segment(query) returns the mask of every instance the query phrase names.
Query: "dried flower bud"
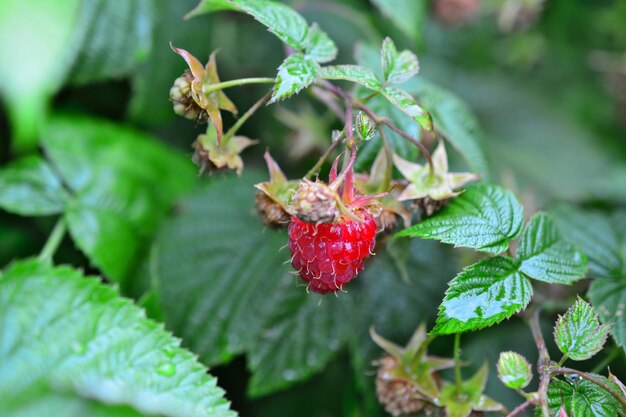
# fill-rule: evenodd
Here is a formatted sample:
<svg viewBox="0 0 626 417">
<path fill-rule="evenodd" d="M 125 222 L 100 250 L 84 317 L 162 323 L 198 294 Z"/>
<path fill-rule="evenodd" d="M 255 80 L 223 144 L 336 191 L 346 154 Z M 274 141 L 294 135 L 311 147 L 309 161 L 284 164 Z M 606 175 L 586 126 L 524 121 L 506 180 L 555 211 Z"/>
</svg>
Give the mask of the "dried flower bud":
<svg viewBox="0 0 626 417">
<path fill-rule="evenodd" d="M 291 219 L 291 217 L 281 205 L 261 191 L 257 191 L 255 198 L 255 203 L 259 216 L 263 222 L 266 225 L 273 229 L 278 229 L 287 227 Z"/>
<path fill-rule="evenodd" d="M 208 119 L 208 113 L 203 109 L 194 101 L 192 93 L 192 88 L 191 84 L 193 80 L 193 76 L 189 70 L 185 70 L 182 76 L 178 77 L 175 81 L 169 92 L 170 98 L 173 104 L 173 108 L 175 113 L 188 119 L 196 121 L 200 123 L 206 123 Z"/>
</svg>

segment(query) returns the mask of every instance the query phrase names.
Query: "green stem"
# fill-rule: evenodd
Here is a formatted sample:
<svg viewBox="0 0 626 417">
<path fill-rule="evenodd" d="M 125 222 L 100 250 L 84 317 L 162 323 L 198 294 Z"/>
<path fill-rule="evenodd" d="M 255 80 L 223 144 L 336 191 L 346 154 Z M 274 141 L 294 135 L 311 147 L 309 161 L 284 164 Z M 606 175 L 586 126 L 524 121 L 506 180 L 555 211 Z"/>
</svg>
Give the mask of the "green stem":
<svg viewBox="0 0 626 417">
<path fill-rule="evenodd" d="M 231 87 L 244 85 L 251 84 L 271 84 L 275 83 L 275 79 L 271 78 L 261 77 L 254 78 L 245 78 L 227 81 L 209 85 L 203 88 L 203 94 L 209 94 L 213 92 L 225 89 Z"/>
<path fill-rule="evenodd" d="M 225 146 L 229 141 L 236 133 L 241 126 L 256 112 L 256 110 L 270 98 L 272 91 L 267 93 L 247 110 L 236 122 L 223 136 L 222 139 L 221 146 Z"/>
<path fill-rule="evenodd" d="M 380 93 L 377 91 L 375 91 L 370 94 L 362 99 L 359 100 L 364 104 L 372 98 L 377 96 Z"/>
<path fill-rule="evenodd" d="M 569 357 L 567 353 L 562 356 L 562 357 L 556 365 L 556 367 L 561 367 L 565 362 L 568 358 Z"/>
<path fill-rule="evenodd" d="M 308 171 L 304 178 L 309 178 L 318 173 L 321 168 L 326 161 L 339 144 L 341 142 L 341 138 L 337 138 L 339 139 L 335 141 L 331 145 L 312 168 Z"/>
<path fill-rule="evenodd" d="M 376 190 L 379 192 L 385 192 L 389 190 L 391 186 L 391 182 L 393 173 L 393 159 L 392 150 L 390 145 L 387 139 L 381 126 L 378 126 L 379 133 L 381 137 L 383 143 L 383 147 L 385 154 L 387 165 L 383 182 L 382 189 Z"/>
<path fill-rule="evenodd" d="M 455 377 L 456 395 L 460 395 L 462 391 L 462 377 L 461 372 L 460 349 L 460 333 L 456 333 L 454 341 L 454 360 L 455 366 L 454 371 Z"/>
<path fill-rule="evenodd" d="M 53 257 L 65 234 L 66 228 L 66 224 L 62 218 L 58 220 L 58 221 L 52 231 L 41 252 L 40 253 L 38 258 L 43 261 L 51 261 Z"/>
</svg>

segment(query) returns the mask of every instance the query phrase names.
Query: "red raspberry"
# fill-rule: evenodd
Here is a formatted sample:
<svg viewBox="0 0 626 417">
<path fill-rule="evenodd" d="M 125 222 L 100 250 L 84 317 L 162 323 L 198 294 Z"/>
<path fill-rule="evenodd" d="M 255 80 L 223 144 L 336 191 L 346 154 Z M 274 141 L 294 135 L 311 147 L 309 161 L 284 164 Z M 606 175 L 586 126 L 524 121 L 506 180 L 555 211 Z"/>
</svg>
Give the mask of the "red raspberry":
<svg viewBox="0 0 626 417">
<path fill-rule="evenodd" d="M 289 234 L 289 247 L 292 255 L 291 264 L 299 273 L 301 278 L 308 283 L 308 288 L 315 292 L 323 294 L 340 290 L 363 269 L 364 260 L 373 252 L 377 227 L 375 220 L 370 214 L 361 210 L 357 215 L 361 218 L 361 222 L 344 217 L 337 223 L 319 224 L 304 222 L 293 216 L 288 230 Z"/>
</svg>

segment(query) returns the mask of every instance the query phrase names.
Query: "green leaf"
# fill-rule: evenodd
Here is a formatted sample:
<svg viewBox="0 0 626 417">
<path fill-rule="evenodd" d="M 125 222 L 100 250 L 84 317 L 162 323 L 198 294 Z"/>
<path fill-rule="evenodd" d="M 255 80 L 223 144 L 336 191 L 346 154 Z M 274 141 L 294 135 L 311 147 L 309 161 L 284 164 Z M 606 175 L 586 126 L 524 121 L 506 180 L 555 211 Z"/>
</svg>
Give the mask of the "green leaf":
<svg viewBox="0 0 626 417">
<path fill-rule="evenodd" d="M 60 116 L 52 119 L 45 129 L 42 141 L 44 149 L 52 164 L 71 190 L 73 196 L 65 217 L 72 237 L 95 265 L 109 278 L 116 281 L 123 281 L 136 265 L 142 247 L 154 232 L 161 219 L 167 214 L 174 199 L 191 186 L 193 179 L 193 167 L 183 157 L 156 143 L 153 138 L 132 130 L 99 120 L 82 117 Z"/>
<path fill-rule="evenodd" d="M 599 279 L 593 281 L 588 291 L 588 295 L 602 323 L 610 325 L 610 332 L 617 344 L 626 350 L 626 279 L 617 280 Z"/>
<path fill-rule="evenodd" d="M 31 156 L 16 161 L 8 165 L 0 171 L 0 207 L 10 212 L 25 216 L 36 216 L 56 214 L 61 213 L 68 195 L 60 180 L 47 163 L 40 157 Z"/>
<path fill-rule="evenodd" d="M 279 66 L 273 93 L 269 103 L 273 103 L 280 100 L 290 97 L 310 85 L 317 78 L 320 67 L 317 62 L 299 53 L 294 53 L 285 59 L 281 65 Z"/>
<path fill-rule="evenodd" d="M 319 63 L 325 63 L 334 60 L 337 54 L 337 47 L 325 32 L 320 29 L 316 23 L 313 23 L 309 28 L 306 40 L 305 41 L 304 49 L 306 53 L 306 57 L 314 60 Z"/>
<path fill-rule="evenodd" d="M 423 107 L 419 105 L 411 95 L 405 91 L 401 89 L 393 87 L 385 87 L 381 92 L 390 102 L 415 121 L 426 130 L 433 130 L 433 121 L 431 115 Z"/>
<path fill-rule="evenodd" d="M 177 213 L 163 225 L 144 268 L 158 284 L 159 295 L 168 327 L 183 339 L 189 348 L 200 355 L 204 362 L 211 364 L 225 363 L 241 353 L 247 353 L 252 374 L 250 394 L 261 395 L 286 387 L 319 371 L 335 354 L 349 335 L 349 318 L 345 311 L 350 300 L 343 296 L 337 299 L 327 297 L 320 302 L 320 297 L 308 294 L 291 273 L 288 250 L 282 249 L 287 241 L 286 234 L 266 230 L 260 220 L 251 213 L 254 203 L 254 185 L 263 177 L 247 172 L 242 178 L 230 177 L 210 182 L 179 203 Z M 337 317 L 345 317 L 346 321 L 337 321 Z"/>
<path fill-rule="evenodd" d="M 563 405 L 568 416 L 583 417 L 614 417 L 618 415 L 624 415 L 624 411 L 621 405 L 610 393 L 592 382 L 585 380 L 580 380 L 572 384 L 554 378 L 550 383 L 548 390 L 548 404 L 552 412 L 556 413 Z M 592 375 L 595 377 L 611 385 L 609 380 L 599 375 Z M 541 416 L 539 407 L 537 407 L 536 415 Z"/>
<path fill-rule="evenodd" d="M 430 82 L 422 76 L 411 80 L 402 86 L 413 96 L 419 98 L 421 104 L 428 110 L 432 117 L 436 131 L 440 132 L 455 149 L 460 152 L 473 172 L 484 174 L 489 173 L 489 167 L 483 150 L 484 144 L 484 135 L 475 116 L 469 106 L 452 93 Z"/>
<path fill-rule="evenodd" d="M 399 53 L 398 52 L 392 40 L 387 36 L 382 43 L 381 55 L 383 74 L 385 82 L 394 83 L 401 83 L 407 80 L 416 74 L 417 74 L 419 68 L 417 58 L 414 53 L 408 50 L 405 50 Z"/>
<path fill-rule="evenodd" d="M 626 211 L 619 211 L 612 214 L 595 211 L 586 211 L 568 206 L 561 206 L 551 211 L 553 217 L 562 235 L 586 254 L 589 260 L 589 276 L 596 278 L 613 278 L 620 279 L 626 277 Z"/>
<path fill-rule="evenodd" d="M 307 58 L 320 63 L 328 62 L 334 59 L 337 53 L 337 48 L 333 41 L 315 23 L 309 28 L 303 17 L 290 7 L 278 2 L 263 0 L 201 0 L 197 7 L 188 14 L 187 18 L 196 16 L 206 13 L 222 10 L 235 10 L 247 13 L 264 25 L 282 41 L 288 45 L 305 54 Z"/>
<path fill-rule="evenodd" d="M 530 281 L 519 272 L 519 261 L 504 257 L 488 258 L 466 268 L 452 280 L 441 305 L 435 327 L 431 334 L 450 334 L 479 329 L 492 325 L 510 317 L 526 307 L 532 296 L 532 287 Z"/>
<path fill-rule="evenodd" d="M 274 301 L 278 308 L 272 309 L 252 346 L 249 347 L 249 366 L 253 373 L 248 390 L 249 395 L 255 397 L 268 394 L 287 387 L 298 381 L 306 379 L 322 369 L 338 352 L 347 340 L 351 327 L 352 300 L 347 295 L 340 299 L 309 295 L 300 287 L 295 286 L 292 281 L 283 281 L 283 286 L 276 289 L 281 298 L 280 302 Z"/>
<path fill-rule="evenodd" d="M 56 267 L 31 260 L 12 264 L 0 278 L 0 372 L 0 396 L 3 400 L 3 415 L 38 415 L 34 410 L 48 406 L 46 413 L 57 415 L 56 411 L 64 410 L 63 416 L 82 416 L 94 409 L 101 415 L 126 415 L 157 414 L 170 417 L 203 416 L 234 416 L 220 388 L 216 387 L 216 379 L 208 374 L 206 368 L 197 362 L 193 354 L 179 347 L 180 342 L 165 331 L 161 325 L 146 318 L 144 312 L 93 277 L 85 277 L 78 271 L 68 267 Z"/>
<path fill-rule="evenodd" d="M 422 30 L 427 12 L 427 2 L 411 0 L 372 0 L 372 3 L 386 16 L 408 37 L 414 42 L 419 42 L 422 38 Z"/>
<path fill-rule="evenodd" d="M 512 389 L 523 389 L 532 381 L 532 369 L 526 358 L 518 353 L 510 351 L 501 353 L 497 363 L 498 378 L 502 381 L 503 384 Z"/>
<path fill-rule="evenodd" d="M 517 250 L 517 257 L 523 261 L 519 270 L 532 278 L 550 283 L 569 284 L 584 277 L 587 267 L 586 256 L 580 251 L 561 237 L 550 215 L 543 213 L 539 213 L 532 218 L 524 231 Z"/>
<path fill-rule="evenodd" d="M 69 75 L 71 82 L 79 84 L 105 80 L 109 78 L 118 78 L 130 73 L 138 63 L 146 58 L 151 49 L 154 9 L 154 2 L 149 0 L 133 0 L 118 2 L 112 2 L 103 0 L 85 2 L 81 9 L 80 26 L 86 28 L 79 53 Z"/>
<path fill-rule="evenodd" d="M 482 251 L 496 254 L 506 251 L 510 241 L 516 238 L 521 231 L 523 224 L 523 208 L 511 192 L 494 185 L 484 183 L 467 187 L 466 191 L 458 197 L 451 200 L 449 205 L 436 215 L 398 233 L 398 236 L 420 237 L 439 240 L 456 246 L 469 247 Z"/>
<path fill-rule="evenodd" d="M 61 2 L 53 0 L 35 0 L 27 2 L 16 0 L 0 1 L 0 94 L 4 99 L 13 131 L 13 150 L 19 153 L 35 150 L 38 133 L 46 116 L 50 99 L 60 86 L 77 51 L 74 30 L 78 20 L 81 2 L 77 0 L 69 0 Z"/>
<path fill-rule="evenodd" d="M 577 361 L 589 359 L 601 350 L 604 345 L 609 332 L 609 325 L 600 325 L 596 314 L 590 304 L 579 298 L 572 307 L 570 307 L 564 315 L 559 317 L 554 328 L 554 335 L 555 341 L 559 349 L 570 358 Z"/>
<path fill-rule="evenodd" d="M 443 135 L 461 154 L 465 159 L 474 173 L 488 174 L 489 168 L 485 155 L 482 149 L 484 141 L 483 133 L 479 127 L 478 122 L 468 106 L 452 93 L 435 85 L 422 76 L 412 78 L 401 86 L 413 97 L 417 98 L 422 106 L 428 110 L 434 122 L 435 129 Z M 356 50 L 356 59 L 359 65 L 370 68 L 375 68 L 381 60 L 378 50 L 369 45 L 358 44 Z M 399 126 L 398 122 L 394 122 Z"/>
<path fill-rule="evenodd" d="M 357 65 L 336 65 L 334 66 L 326 66 L 321 68 L 319 74 L 320 78 L 331 80 L 344 80 L 354 82 L 372 90 L 379 91 L 383 86 L 373 72 L 367 68 Z"/>
</svg>

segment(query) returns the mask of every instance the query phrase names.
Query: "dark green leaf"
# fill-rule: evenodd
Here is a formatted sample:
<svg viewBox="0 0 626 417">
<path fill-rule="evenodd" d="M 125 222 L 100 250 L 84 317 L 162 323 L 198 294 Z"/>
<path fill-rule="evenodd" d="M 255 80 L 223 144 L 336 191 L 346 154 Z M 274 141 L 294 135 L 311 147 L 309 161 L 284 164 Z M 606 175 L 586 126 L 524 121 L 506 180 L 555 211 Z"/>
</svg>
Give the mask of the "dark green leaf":
<svg viewBox="0 0 626 417">
<path fill-rule="evenodd" d="M 72 82 L 79 84 L 119 77 L 129 74 L 140 61 L 146 58 L 150 51 L 152 40 L 153 10 L 154 2 L 149 0 L 132 0 L 117 2 L 99 0 L 86 2 L 81 9 L 80 25 L 87 28 L 80 50 L 69 77 Z"/>
<path fill-rule="evenodd" d="M 574 387 L 570 384 L 564 381 L 557 379 L 552 379 L 548 387 L 547 396 L 547 402 L 549 407 L 556 416 L 562 405 L 568 414 L 568 417 L 571 413 L 571 402 L 574 391 Z M 536 407 L 535 414 L 538 417 L 542 416 L 540 407 Z"/>
<path fill-rule="evenodd" d="M 382 46 L 381 55 L 382 65 L 384 80 L 390 83 L 401 83 L 407 80 L 417 73 L 419 68 L 417 58 L 414 53 L 408 50 L 405 50 L 399 53 L 398 52 L 392 40 L 388 37 L 384 39 Z"/>
<path fill-rule="evenodd" d="M 63 211 L 64 204 L 68 197 L 68 193 L 64 189 L 60 180 L 50 167 L 42 158 L 33 156 L 18 160 L 0 170 L 0 207 L 10 212 L 25 216 L 35 216 L 57 214 Z"/>
<path fill-rule="evenodd" d="M 524 231 L 518 247 L 517 254 L 518 258 L 522 260 L 520 271 L 535 279 L 551 283 L 569 284 L 584 277 L 587 267 L 587 263 L 585 255 L 561 237 L 551 217 L 545 213 L 539 213 L 532 218 Z"/>
<path fill-rule="evenodd" d="M 412 42 L 420 41 L 422 37 L 422 30 L 427 10 L 428 2 L 409 0 L 372 0 L 372 3 L 400 29 L 404 34 L 410 38 Z"/>
<path fill-rule="evenodd" d="M 620 279 L 626 277 L 626 253 L 624 249 L 626 245 L 626 212 L 622 211 L 612 214 L 595 211 L 587 211 L 567 206 L 561 206 L 551 211 L 561 234 L 585 253 L 589 260 L 589 276 L 597 278 L 613 278 Z"/>
<path fill-rule="evenodd" d="M 592 282 L 588 292 L 589 297 L 595 310 L 603 323 L 611 325 L 610 332 L 618 345 L 626 350 L 626 279 L 617 280 L 599 279 Z"/>
<path fill-rule="evenodd" d="M 532 296 L 532 287 L 529 280 L 519 272 L 519 262 L 511 258 L 499 257 L 495 257 L 486 259 L 466 268 L 451 282 L 441 305 L 435 328 L 431 330 L 433 334 L 448 334 L 480 329 L 495 324 L 525 308 Z"/>
<path fill-rule="evenodd" d="M 357 83 L 367 88 L 378 91 L 382 88 L 382 85 L 373 72 L 364 67 L 356 65 L 336 65 L 334 66 L 326 66 L 321 68 L 319 74 L 321 78 L 329 80 L 344 80 Z"/>
<path fill-rule="evenodd" d="M 278 73 L 276 78 L 276 82 L 270 102 L 271 103 L 290 97 L 310 85 L 317 78 L 320 67 L 317 62 L 299 53 L 294 53 L 284 60 L 278 69 Z"/>
<path fill-rule="evenodd" d="M 43 146 L 52 163 L 69 187 L 74 195 L 67 217 L 69 229 L 74 239 L 97 267 L 113 280 L 122 281 L 136 264 L 140 249 L 151 235 L 162 218 L 167 214 L 174 199 L 189 187 L 193 180 L 193 169 L 190 163 L 180 156 L 157 144 L 154 139 L 135 131 L 95 119 L 65 116 L 54 118 L 46 127 L 43 138 Z"/>
<path fill-rule="evenodd" d="M 191 353 L 179 347 L 180 342 L 165 331 L 161 325 L 145 318 L 144 312 L 95 278 L 82 276 L 80 272 L 68 267 L 55 267 L 35 261 L 24 261 L 13 265 L 0 278 L 0 375 L 0 396 L 3 400 L 3 415 L 35 415 L 46 406 L 45 412 L 53 415 L 76 416 L 93 415 L 135 416 L 144 414 L 176 417 L 197 416 L 234 416 L 215 380 Z"/>
<path fill-rule="evenodd" d="M 319 371 L 342 345 L 350 331 L 336 318 L 345 317 L 346 297 L 320 300 L 319 296 L 307 294 L 304 287 L 297 285 L 297 278 L 290 275 L 289 252 L 283 248 L 287 240 L 286 234 L 265 230 L 261 222 L 253 213 L 254 189 L 252 184 L 262 178 L 246 175 L 213 181 L 180 203 L 177 214 L 165 224 L 155 243 L 148 268 L 159 285 L 160 296 L 167 324 L 208 364 L 223 363 L 244 352 L 248 353 L 253 374 L 250 391 L 254 395 L 262 395 L 288 386 Z"/>
<path fill-rule="evenodd" d="M 574 391 L 571 400 L 571 414 L 576 417 L 614 417 L 618 415 L 623 415 L 625 411 L 617 400 L 608 392 L 592 382 L 586 380 L 582 380 L 574 385 Z M 608 381 L 604 377 L 605 382 Z"/>
<path fill-rule="evenodd" d="M 400 232 L 398 235 L 436 239 L 459 246 L 468 247 L 490 253 L 498 254 L 506 250 L 510 241 L 518 236 L 523 226 L 523 208 L 511 192 L 494 185 L 484 183 L 468 187 L 465 192 L 458 197 L 452 199 L 449 205 L 436 215 Z"/>
<path fill-rule="evenodd" d="M 605 342 L 609 332 L 609 325 L 600 325 L 596 314 L 590 304 L 579 298 L 573 306 L 569 308 L 563 316 L 559 316 L 554 328 L 554 339 L 561 352 L 565 354 L 570 358 L 577 361 L 589 359 L 601 350 Z"/>
</svg>

